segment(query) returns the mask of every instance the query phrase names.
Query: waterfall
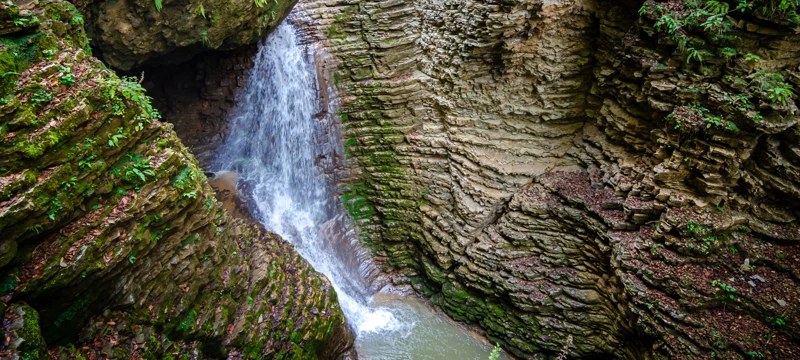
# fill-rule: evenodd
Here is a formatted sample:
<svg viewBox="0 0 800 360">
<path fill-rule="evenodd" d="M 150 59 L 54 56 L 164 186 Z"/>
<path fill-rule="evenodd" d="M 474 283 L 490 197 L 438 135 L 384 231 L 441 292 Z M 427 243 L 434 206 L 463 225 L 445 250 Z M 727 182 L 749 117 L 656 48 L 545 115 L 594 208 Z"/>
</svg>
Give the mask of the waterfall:
<svg viewBox="0 0 800 360">
<path fill-rule="evenodd" d="M 347 320 L 356 333 L 356 347 L 362 359 L 486 359 L 491 348 L 475 334 L 442 316 L 414 296 L 406 297 L 384 292 L 378 294 L 368 279 L 369 268 L 360 254 L 364 254 L 337 194 L 335 181 L 329 178 L 322 169 L 331 165 L 324 160 L 329 153 L 343 151 L 339 135 L 325 131 L 325 116 L 320 116 L 322 109 L 316 69 L 313 58 L 299 42 L 298 37 L 291 25 L 284 23 L 261 43 L 245 91 L 230 119 L 232 127 L 225 144 L 217 154 L 211 170 L 220 174 L 231 171 L 238 172 L 237 189 L 252 200 L 254 218 L 295 245 L 299 253 L 318 271 L 326 275 L 337 292 L 339 302 Z"/>
<path fill-rule="evenodd" d="M 294 244 L 299 253 L 318 271 L 325 274 L 333 284 L 348 322 L 358 332 L 384 330 L 398 325 L 393 313 L 385 309 L 370 309 L 368 305 L 374 290 L 360 270 L 356 237 L 347 235 L 346 222 L 341 218 L 343 211 L 336 211 L 335 185 L 330 182 L 315 163 L 319 155 L 317 141 L 322 131 L 317 115 L 320 110 L 320 102 L 317 92 L 318 83 L 313 59 L 299 43 L 293 28 L 287 23 L 283 23 L 260 44 L 244 95 L 234 111 L 231 131 L 224 146 L 217 155 L 213 167 L 217 172 L 236 171 L 239 176 L 239 187 L 252 197 L 256 212 L 253 216 L 268 228 Z"/>
</svg>

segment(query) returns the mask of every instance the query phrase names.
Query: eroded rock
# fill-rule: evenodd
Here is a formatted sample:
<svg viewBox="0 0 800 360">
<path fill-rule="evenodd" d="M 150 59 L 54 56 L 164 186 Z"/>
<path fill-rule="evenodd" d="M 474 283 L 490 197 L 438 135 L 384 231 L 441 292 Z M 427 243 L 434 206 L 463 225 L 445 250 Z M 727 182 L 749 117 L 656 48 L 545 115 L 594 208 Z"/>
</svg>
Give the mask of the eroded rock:
<svg viewBox="0 0 800 360">
<path fill-rule="evenodd" d="M 482 326 L 487 336 L 520 357 L 555 356 L 565 347 L 574 358 L 739 358 L 754 357 L 791 358 L 800 356 L 798 302 L 782 306 L 773 299 L 797 298 L 798 187 L 800 183 L 797 114 L 793 95 L 783 105 L 740 83 L 757 70 L 742 61 L 704 53 L 703 61 L 689 60 L 672 39 L 654 27 L 659 17 L 639 14 L 643 1 L 538 0 L 492 1 L 360 0 L 337 2 L 306 0 L 297 5 L 304 15 L 296 17 L 310 37 L 323 41 L 340 63 L 334 82 L 342 99 L 341 116 L 346 128 L 346 149 L 354 165 L 344 195 L 350 212 L 359 222 L 363 238 L 387 263 L 455 318 Z M 757 19 L 735 17 L 738 52 L 759 54 L 763 69 L 778 72 L 796 88 L 799 59 L 793 45 L 799 40 L 791 25 L 762 16 Z M 746 92 L 762 119 L 757 117 L 732 98 Z"/>
<path fill-rule="evenodd" d="M 0 350 L 9 357 L 42 358 L 46 340 L 51 355 L 60 358 L 162 358 L 185 356 L 207 358 L 336 358 L 353 343 L 331 284 L 298 255 L 293 246 L 258 225 L 231 218 L 215 198 L 214 192 L 193 156 L 153 108 L 136 78 L 119 78 L 90 54 L 78 11 L 66 1 L 40 1 L 23 10 L 8 2 L 0 4 L 0 19 L 15 18 L 15 23 L 34 25 L 14 28 L 0 39 L 3 56 L 0 141 L 0 248 L 2 252 L 0 299 L 6 308 L 4 326 L 8 341 Z M 24 327 L 12 325 L 23 320 Z"/>
</svg>

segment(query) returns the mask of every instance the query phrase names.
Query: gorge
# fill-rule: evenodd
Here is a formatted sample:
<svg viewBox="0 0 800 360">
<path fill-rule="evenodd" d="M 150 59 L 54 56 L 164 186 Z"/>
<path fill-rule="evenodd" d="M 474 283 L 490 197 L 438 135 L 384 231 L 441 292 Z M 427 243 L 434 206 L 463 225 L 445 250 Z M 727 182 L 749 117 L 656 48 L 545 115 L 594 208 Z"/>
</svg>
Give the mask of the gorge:
<svg viewBox="0 0 800 360">
<path fill-rule="evenodd" d="M 743 359 L 800 358 L 797 272 L 800 205 L 800 131 L 795 101 L 800 67 L 796 1 L 417 0 L 169 1 L 120 0 L 112 2 L 37 0 L 2 3 L 0 7 L 1 85 L 0 227 L 3 327 L 2 358 L 386 358 L 487 358 L 494 343 L 516 358 Z M 404 321 L 412 323 L 409 342 L 371 336 Z M 472 328 L 454 325 L 402 289 L 412 288 L 432 306 Z M 235 170 L 239 185 L 223 187 L 206 179 Z M 472 337 L 469 330 L 478 331 L 489 343 Z"/>
</svg>

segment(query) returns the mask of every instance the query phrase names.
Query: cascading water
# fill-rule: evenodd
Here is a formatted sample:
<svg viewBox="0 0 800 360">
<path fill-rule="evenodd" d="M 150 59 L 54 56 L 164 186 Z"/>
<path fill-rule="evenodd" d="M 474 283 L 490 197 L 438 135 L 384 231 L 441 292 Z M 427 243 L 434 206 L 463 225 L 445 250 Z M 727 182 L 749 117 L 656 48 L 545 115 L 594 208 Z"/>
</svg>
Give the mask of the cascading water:
<svg viewBox="0 0 800 360">
<path fill-rule="evenodd" d="M 320 109 L 320 101 L 317 95 L 316 73 L 312 60 L 298 43 L 297 37 L 290 25 L 283 23 L 261 44 L 242 103 L 238 106 L 224 152 L 220 153 L 215 161 L 217 170 L 234 170 L 238 172 L 241 183 L 247 187 L 257 209 L 256 217 L 268 228 L 292 242 L 300 253 L 319 271 L 331 279 L 346 317 L 356 330 L 378 330 L 396 325 L 396 321 L 388 310 L 370 310 L 367 302 L 372 291 L 369 283 L 361 275 L 356 261 L 347 258 L 349 254 L 336 247 L 337 243 L 319 235 L 338 221 L 330 211 L 331 185 L 315 164 L 317 139 L 320 131 L 316 117 Z"/>
<path fill-rule="evenodd" d="M 238 189 L 251 197 L 256 212 L 253 216 L 268 228 L 294 244 L 299 253 L 317 270 L 328 277 L 336 290 L 340 304 L 351 327 L 356 331 L 357 347 L 362 359 L 485 359 L 490 348 L 480 343 L 468 331 L 437 315 L 417 300 L 386 299 L 382 305 L 376 305 L 372 298 L 376 291 L 366 278 L 359 254 L 360 249 L 337 198 L 335 186 L 315 162 L 321 157 L 319 144 L 324 132 L 317 117 L 321 109 L 316 72 L 312 57 L 299 42 L 298 37 L 291 25 L 284 22 L 260 46 L 242 101 L 238 104 L 226 144 L 218 153 L 214 166 L 218 173 L 234 171 L 239 175 Z"/>
</svg>

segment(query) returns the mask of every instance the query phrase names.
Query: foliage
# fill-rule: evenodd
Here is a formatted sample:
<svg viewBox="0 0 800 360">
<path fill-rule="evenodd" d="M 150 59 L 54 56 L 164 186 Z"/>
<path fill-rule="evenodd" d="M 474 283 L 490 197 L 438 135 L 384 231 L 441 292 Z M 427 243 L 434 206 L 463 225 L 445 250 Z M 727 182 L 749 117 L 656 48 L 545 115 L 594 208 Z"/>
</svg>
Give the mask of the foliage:
<svg viewBox="0 0 800 360">
<path fill-rule="evenodd" d="M 204 29 L 200 31 L 201 41 L 202 39 L 202 44 L 205 45 L 208 43 L 208 30 L 206 29 Z"/>
<path fill-rule="evenodd" d="M 730 299 L 734 299 L 735 298 L 733 294 L 737 291 L 734 287 L 722 282 L 723 281 L 717 280 L 713 280 L 711 284 L 713 288 L 714 287 L 718 287 L 728 294 L 727 295 Z"/>
<path fill-rule="evenodd" d="M 32 94 L 30 101 L 35 105 L 43 104 L 48 103 L 56 98 L 45 89 L 41 89 Z"/>
<path fill-rule="evenodd" d="M 149 159 L 144 158 L 141 154 L 133 154 L 129 153 L 125 155 L 130 165 L 126 169 L 124 175 L 125 180 L 134 183 L 140 182 L 144 184 L 147 180 L 147 177 L 156 177 L 155 173 L 150 166 Z"/>
<path fill-rule="evenodd" d="M 95 155 L 91 155 L 84 159 L 79 161 L 78 165 L 81 170 L 86 169 L 92 169 L 94 165 L 93 164 L 93 160 L 94 160 L 96 156 Z"/>
<path fill-rule="evenodd" d="M 77 177 L 74 176 L 69 179 L 69 180 L 61 182 L 62 187 L 63 191 L 66 191 L 73 187 L 76 183 L 77 181 Z"/>
<path fill-rule="evenodd" d="M 124 135 L 124 129 L 123 127 L 119 127 L 116 133 L 112 134 L 110 133 L 107 135 L 108 139 L 108 145 L 111 147 L 118 147 L 119 145 L 119 141 L 126 138 L 126 135 Z"/>
<path fill-rule="evenodd" d="M 639 10 L 640 15 L 653 21 L 653 29 L 664 35 L 676 45 L 678 51 L 685 54 L 687 64 L 703 62 L 716 55 L 730 62 L 743 61 L 745 72 L 742 77 L 730 75 L 726 76 L 726 83 L 740 92 L 728 98 L 728 103 L 748 118 L 756 122 L 764 117 L 757 111 L 759 100 L 776 105 L 787 106 L 789 101 L 794 95 L 792 85 L 786 82 L 783 76 L 779 73 L 759 69 L 761 59 L 758 55 L 740 52 L 735 46 L 741 42 L 736 30 L 738 20 L 735 17 L 767 17 L 771 20 L 789 26 L 797 26 L 800 22 L 797 10 L 800 0 L 684 0 L 647 0 Z M 735 124 L 708 115 L 708 111 L 693 105 L 688 105 L 677 109 L 671 121 L 682 115 L 696 118 L 677 122 L 675 127 L 687 132 L 696 132 L 701 124 L 699 119 L 705 119 L 706 128 L 723 125 L 735 131 Z"/>
<path fill-rule="evenodd" d="M 703 129 L 710 129 L 712 128 L 725 129 L 733 131 L 737 131 L 738 129 L 735 124 L 720 117 L 712 115 L 708 109 L 699 105 L 692 104 L 676 107 L 667 117 L 667 121 L 672 124 L 675 129 L 685 133 L 696 133 Z"/>
<path fill-rule="evenodd" d="M 192 326 L 196 320 L 198 315 L 197 311 L 195 309 L 191 309 L 187 315 L 187 317 L 178 325 L 177 330 L 180 331 L 184 331 L 188 330 L 192 328 Z"/>
<path fill-rule="evenodd" d="M 793 96 L 793 86 L 787 83 L 781 74 L 766 72 L 762 70 L 759 70 L 751 75 L 752 79 L 750 83 L 750 90 L 757 92 L 763 92 L 767 94 L 768 99 L 775 103 L 780 103 L 785 106 L 787 105 L 787 100 Z"/>
<path fill-rule="evenodd" d="M 80 26 L 84 25 L 84 21 L 83 17 L 79 14 L 75 14 L 70 20 L 70 25 L 75 26 Z"/>
<path fill-rule="evenodd" d="M 102 93 L 107 100 L 103 107 L 108 110 L 114 115 L 122 116 L 127 109 L 132 108 L 140 110 L 133 118 L 137 130 L 141 130 L 145 124 L 151 124 L 153 120 L 159 120 L 161 116 L 156 109 L 152 107 L 151 98 L 145 95 L 145 91 L 140 82 L 141 80 L 134 77 L 126 77 L 118 78 L 114 77 L 104 81 L 104 89 Z M 134 103 L 136 107 L 126 105 L 126 101 Z"/>
<path fill-rule="evenodd" d="M 59 79 L 59 83 L 67 86 L 71 86 L 75 84 L 75 78 L 73 74 L 69 73 L 62 75 Z"/>
<path fill-rule="evenodd" d="M 47 213 L 48 218 L 52 221 L 55 221 L 56 216 L 62 209 L 63 211 L 63 206 L 58 198 L 53 198 L 50 200 L 50 204 Z"/>
<path fill-rule="evenodd" d="M 499 357 L 501 350 L 502 350 L 499 344 L 496 344 L 489 356 L 488 360 L 497 360 Z"/>
</svg>

